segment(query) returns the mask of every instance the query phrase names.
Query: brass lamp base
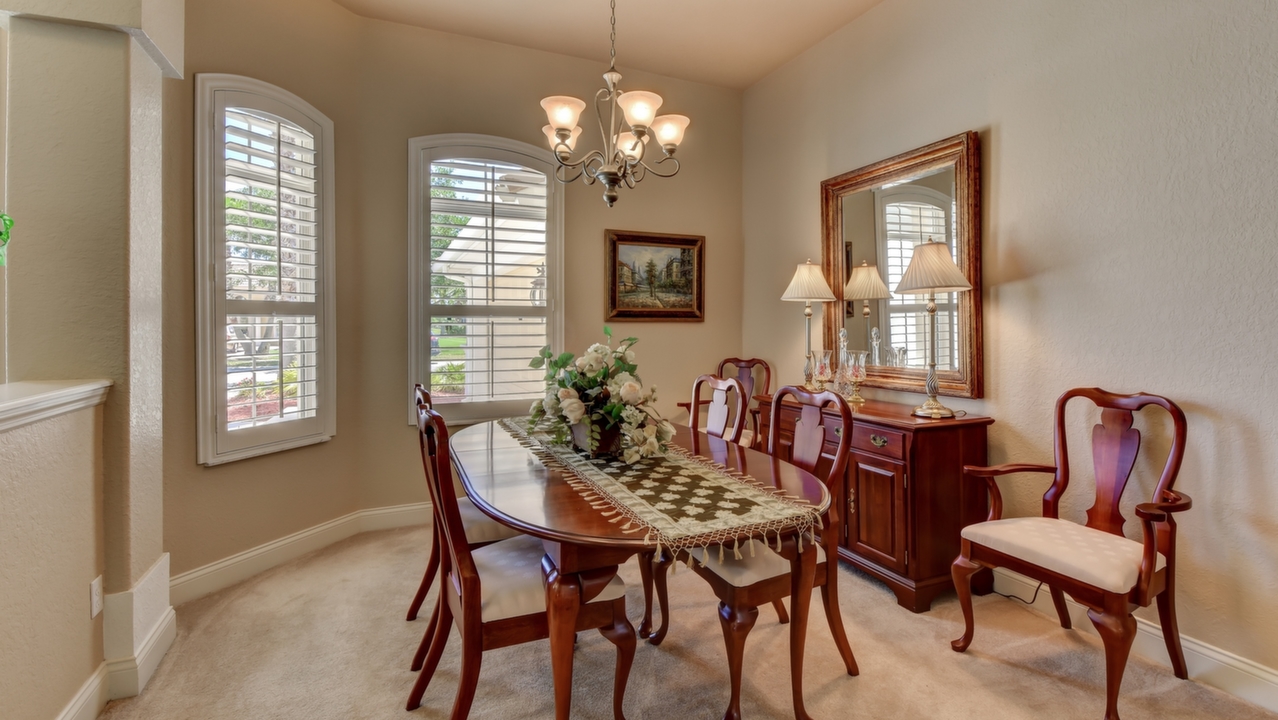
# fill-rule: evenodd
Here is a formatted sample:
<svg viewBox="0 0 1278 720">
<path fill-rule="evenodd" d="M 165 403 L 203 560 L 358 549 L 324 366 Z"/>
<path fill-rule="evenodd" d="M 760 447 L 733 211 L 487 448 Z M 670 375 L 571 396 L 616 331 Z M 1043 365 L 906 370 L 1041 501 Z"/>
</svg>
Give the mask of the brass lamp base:
<svg viewBox="0 0 1278 720">
<path fill-rule="evenodd" d="M 922 405 L 915 408 L 912 413 L 915 416 L 934 419 L 953 418 L 956 414 L 950 409 L 941 404 L 935 396 L 929 396 L 926 402 Z"/>
</svg>

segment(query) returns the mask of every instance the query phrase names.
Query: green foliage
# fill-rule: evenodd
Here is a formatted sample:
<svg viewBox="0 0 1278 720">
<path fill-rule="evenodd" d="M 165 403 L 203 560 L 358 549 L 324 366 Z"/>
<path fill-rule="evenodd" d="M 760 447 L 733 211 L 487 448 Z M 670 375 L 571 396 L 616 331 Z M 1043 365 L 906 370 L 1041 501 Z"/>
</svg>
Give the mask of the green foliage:
<svg viewBox="0 0 1278 720">
<path fill-rule="evenodd" d="M 447 250 L 469 220 L 469 217 L 437 213 L 431 213 L 431 260 L 437 260 Z M 465 288 L 462 282 L 442 274 L 433 273 L 430 280 L 431 290 L 431 301 L 436 304 L 449 305 L 460 305 L 465 303 L 467 297 Z M 456 198 L 456 190 L 450 189 L 460 185 L 460 181 L 445 176 L 451 173 L 451 169 L 437 166 L 433 171 L 430 192 L 431 197 L 452 199 Z"/>
<path fill-rule="evenodd" d="M 434 370 L 430 373 L 431 383 L 431 392 L 436 393 L 454 395 L 464 394 L 465 384 L 465 368 L 464 363 L 446 363 L 440 369 Z"/>
<path fill-rule="evenodd" d="M 6 259 L 7 245 L 10 240 L 10 231 L 15 221 L 6 213 L 0 212 L 0 267 L 6 266 Z"/>
</svg>

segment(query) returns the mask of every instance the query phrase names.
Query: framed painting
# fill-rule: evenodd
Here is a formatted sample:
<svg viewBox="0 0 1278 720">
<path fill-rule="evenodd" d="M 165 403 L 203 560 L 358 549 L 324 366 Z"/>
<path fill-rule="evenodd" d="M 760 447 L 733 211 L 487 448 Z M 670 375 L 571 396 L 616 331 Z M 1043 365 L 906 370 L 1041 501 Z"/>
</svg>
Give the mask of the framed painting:
<svg viewBox="0 0 1278 720">
<path fill-rule="evenodd" d="M 699 322 L 704 320 L 704 236 L 645 233 L 606 229 L 607 294 L 608 298 L 607 319 L 638 321 L 690 321 Z"/>
</svg>

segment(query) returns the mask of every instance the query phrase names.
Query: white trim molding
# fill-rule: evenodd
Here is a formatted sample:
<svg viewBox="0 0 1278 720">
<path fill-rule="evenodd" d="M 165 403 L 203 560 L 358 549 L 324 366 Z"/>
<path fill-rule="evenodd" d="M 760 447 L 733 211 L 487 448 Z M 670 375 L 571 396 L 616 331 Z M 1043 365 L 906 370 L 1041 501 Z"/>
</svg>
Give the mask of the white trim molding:
<svg viewBox="0 0 1278 720">
<path fill-rule="evenodd" d="M 1181 641 L 1190 678 L 1223 691 L 1273 712 L 1278 712 L 1278 671 L 1182 634 Z M 1137 617 L 1138 632 L 1132 649 L 1135 654 L 1170 668 L 1170 664 L 1160 626 L 1156 623 Z M 1033 597 L 1038 582 L 1004 568 L 996 568 L 994 572 L 996 592 L 1016 596 L 1027 601 Z M 1096 631 L 1086 614 L 1087 608 L 1067 596 L 1067 604 L 1074 628 L 1095 635 Z M 1057 622 L 1057 615 L 1048 592 L 1040 592 L 1031 607 Z"/>
<path fill-rule="evenodd" d="M 103 662 L 85 682 L 56 718 L 56 720 L 95 720 L 110 699 L 108 692 L 107 675 L 108 677 L 107 663 Z"/>
<path fill-rule="evenodd" d="M 425 524 L 431 521 L 431 504 L 424 502 L 356 511 L 173 577 L 170 584 L 170 597 L 175 606 L 194 600 L 238 583 L 264 571 L 362 532 Z"/>
<path fill-rule="evenodd" d="M 130 591 L 110 594 L 105 597 L 105 612 L 103 628 L 109 692 L 112 699 L 136 696 L 143 690 L 176 636 L 176 617 L 169 598 L 169 553 L 164 553 Z"/>
<path fill-rule="evenodd" d="M 28 381 L 0 384 L 0 433 L 9 430 L 59 415 L 96 406 L 104 402 L 112 381 L 103 379 L 89 380 L 43 381 Z"/>
</svg>

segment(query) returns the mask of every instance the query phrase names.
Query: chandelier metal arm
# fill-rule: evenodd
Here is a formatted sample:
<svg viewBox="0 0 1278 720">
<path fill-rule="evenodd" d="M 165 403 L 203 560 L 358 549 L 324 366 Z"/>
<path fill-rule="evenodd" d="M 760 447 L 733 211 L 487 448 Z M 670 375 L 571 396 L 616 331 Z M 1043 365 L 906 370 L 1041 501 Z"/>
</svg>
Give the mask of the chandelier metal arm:
<svg viewBox="0 0 1278 720">
<path fill-rule="evenodd" d="M 680 163 L 678 159 L 672 156 L 668 155 L 653 164 L 656 166 L 662 165 L 664 163 L 669 162 L 673 162 L 673 170 L 667 173 L 662 172 L 644 162 L 640 163 L 646 170 L 658 177 L 667 178 L 672 177 L 678 173 L 680 169 Z"/>
</svg>

